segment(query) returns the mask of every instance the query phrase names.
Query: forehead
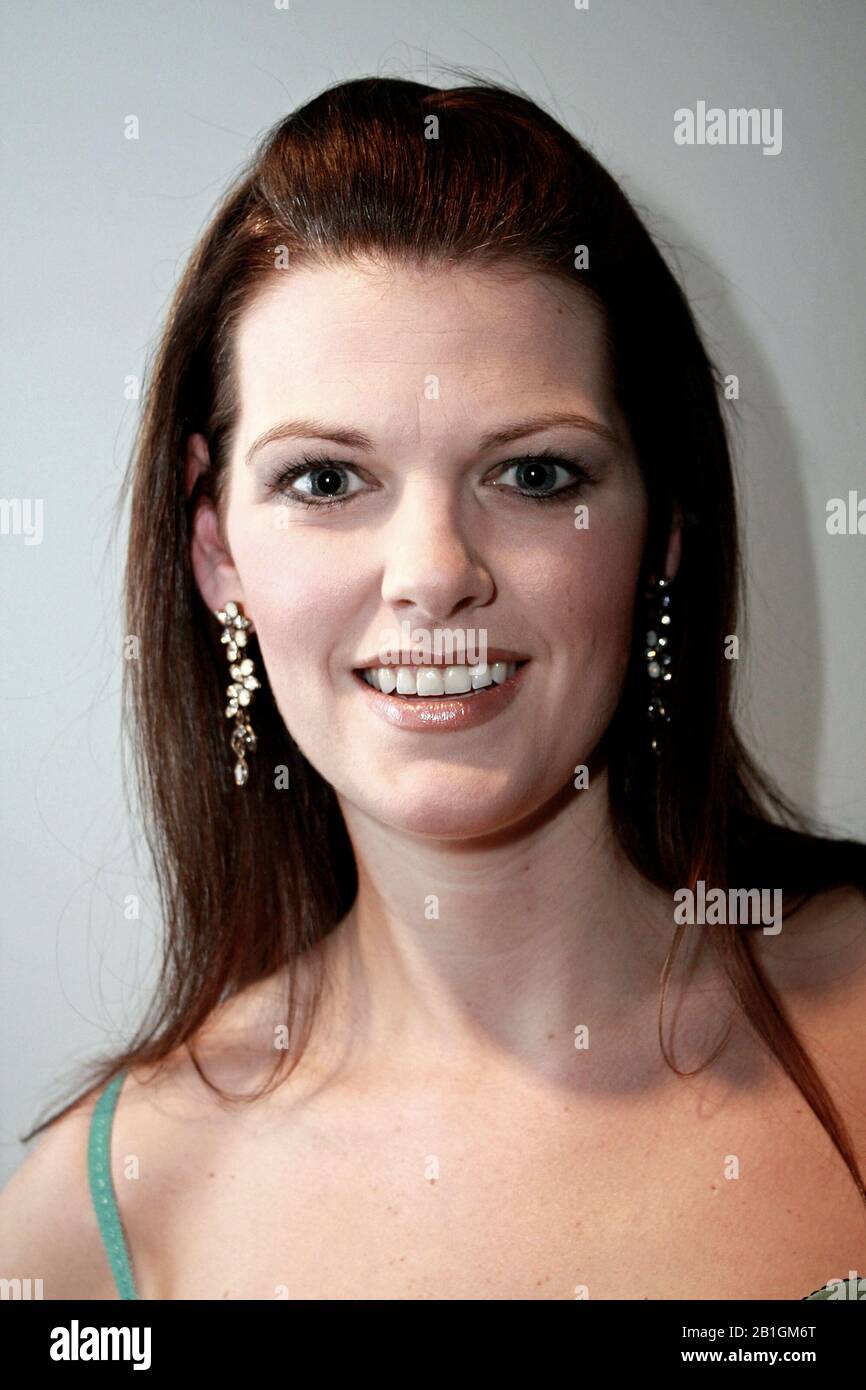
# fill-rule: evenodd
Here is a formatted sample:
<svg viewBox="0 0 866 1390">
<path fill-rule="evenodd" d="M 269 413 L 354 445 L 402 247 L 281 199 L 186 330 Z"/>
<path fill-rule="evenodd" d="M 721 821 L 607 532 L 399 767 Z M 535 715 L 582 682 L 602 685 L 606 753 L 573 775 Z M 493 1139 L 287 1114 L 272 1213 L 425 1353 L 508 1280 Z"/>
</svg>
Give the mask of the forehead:
<svg viewBox="0 0 866 1390">
<path fill-rule="evenodd" d="M 280 271 L 241 316 L 236 337 L 236 364 L 240 392 L 242 433 L 268 426 L 274 411 L 288 407 L 321 408 L 331 418 L 345 409 L 375 419 L 407 409 L 417 418 L 417 401 L 435 399 L 447 407 L 438 414 L 453 426 L 458 413 L 549 402 L 593 409 L 609 424 L 616 422 L 601 310 L 587 294 L 554 276 L 531 270 L 494 270 L 358 267 L 343 263 L 332 266 Z M 431 378 L 436 379 L 436 392 L 424 391 Z"/>
</svg>

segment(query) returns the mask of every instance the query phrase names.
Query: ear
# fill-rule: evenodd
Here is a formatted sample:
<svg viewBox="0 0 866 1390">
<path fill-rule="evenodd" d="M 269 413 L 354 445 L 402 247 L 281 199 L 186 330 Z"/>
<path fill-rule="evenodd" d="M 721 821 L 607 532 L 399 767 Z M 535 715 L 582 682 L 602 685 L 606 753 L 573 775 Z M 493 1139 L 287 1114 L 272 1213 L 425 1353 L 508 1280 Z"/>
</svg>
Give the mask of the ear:
<svg viewBox="0 0 866 1390">
<path fill-rule="evenodd" d="M 682 542 L 681 528 L 682 520 L 680 510 L 675 504 L 674 511 L 674 516 L 671 526 L 665 562 L 664 574 L 671 580 L 675 578 L 679 568 L 681 558 Z"/>
<path fill-rule="evenodd" d="M 190 524 L 190 559 L 195 581 L 205 603 L 212 612 L 223 608 L 230 599 L 242 605 L 244 601 L 243 587 L 226 543 L 220 531 L 218 515 L 212 499 L 204 494 L 196 498 Z M 188 436 L 185 460 L 185 492 L 188 500 L 199 478 L 211 469 L 207 441 L 201 433 Z M 255 630 L 251 614 L 246 614 L 251 620 L 250 631 Z"/>
</svg>

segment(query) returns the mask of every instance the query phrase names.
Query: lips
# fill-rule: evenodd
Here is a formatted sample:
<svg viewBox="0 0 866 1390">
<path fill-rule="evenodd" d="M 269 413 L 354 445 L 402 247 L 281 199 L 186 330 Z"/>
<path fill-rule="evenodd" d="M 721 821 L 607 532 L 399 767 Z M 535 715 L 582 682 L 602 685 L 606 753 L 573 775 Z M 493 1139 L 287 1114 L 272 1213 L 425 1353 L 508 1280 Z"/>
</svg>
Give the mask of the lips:
<svg viewBox="0 0 866 1390">
<path fill-rule="evenodd" d="M 514 663 L 513 674 L 460 694 L 444 694 L 422 695 L 387 693 L 371 684 L 361 668 L 353 670 L 352 677 L 357 689 L 362 693 L 368 709 L 393 727 L 415 732 L 444 732 L 470 729 L 490 721 L 505 711 L 518 695 L 531 662 L 526 658 Z M 416 671 L 435 673 L 435 667 L 412 667 Z M 444 663 L 439 663 L 439 671 L 443 672 Z M 395 672 L 401 669 L 391 666 L 390 671 Z M 446 672 L 455 668 L 444 667 Z"/>
</svg>

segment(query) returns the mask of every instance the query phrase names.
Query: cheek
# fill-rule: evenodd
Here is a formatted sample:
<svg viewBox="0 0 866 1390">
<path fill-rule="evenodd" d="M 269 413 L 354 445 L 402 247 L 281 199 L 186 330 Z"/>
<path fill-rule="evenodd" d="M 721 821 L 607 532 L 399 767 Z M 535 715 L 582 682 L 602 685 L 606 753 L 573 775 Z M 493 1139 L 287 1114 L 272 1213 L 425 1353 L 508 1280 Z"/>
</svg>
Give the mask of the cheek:
<svg viewBox="0 0 866 1390">
<path fill-rule="evenodd" d="M 579 550 L 560 589 L 561 626 L 565 634 L 580 643 L 590 639 L 602 652 L 608 651 L 612 657 L 622 646 L 628 647 L 640 556 L 623 555 L 621 551 L 612 554 L 594 545 L 587 545 Z"/>
<path fill-rule="evenodd" d="M 633 614 L 646 534 L 646 514 L 639 500 L 621 507 L 591 511 L 589 529 L 576 530 L 535 568 L 526 613 L 546 614 L 543 623 L 554 681 L 552 695 L 554 707 L 569 709 L 567 741 L 576 739 L 580 747 L 580 761 L 603 733 L 619 704 L 631 656 Z"/>
<path fill-rule="evenodd" d="M 646 517 L 640 505 L 624 506 L 614 509 L 595 509 L 587 529 L 573 529 L 555 548 L 547 547 L 534 564 L 525 567 L 526 594 L 535 612 L 549 614 L 548 631 L 553 630 L 557 639 L 585 649 L 588 643 L 597 649 L 599 656 L 627 659 L 636 590 L 645 543 Z"/>
<path fill-rule="evenodd" d="M 242 582 L 247 614 L 254 620 L 257 637 L 275 700 L 285 719 L 286 708 L 303 701 L 306 693 L 320 699 L 322 676 L 327 675 L 334 652 L 349 650 L 345 631 L 353 594 L 352 565 L 346 556 L 337 565 L 331 549 L 313 527 L 279 526 L 279 513 L 272 524 L 247 530 L 240 526 L 231 540 L 232 554 Z"/>
</svg>

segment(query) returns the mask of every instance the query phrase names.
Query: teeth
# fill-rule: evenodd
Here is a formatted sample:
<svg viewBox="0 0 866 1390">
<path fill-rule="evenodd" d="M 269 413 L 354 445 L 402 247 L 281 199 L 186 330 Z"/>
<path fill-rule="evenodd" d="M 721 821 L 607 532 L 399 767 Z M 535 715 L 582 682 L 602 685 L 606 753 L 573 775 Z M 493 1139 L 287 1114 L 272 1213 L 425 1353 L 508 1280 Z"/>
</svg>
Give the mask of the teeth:
<svg viewBox="0 0 866 1390">
<path fill-rule="evenodd" d="M 411 666 L 370 668 L 364 670 L 362 674 L 367 683 L 382 693 L 421 697 L 434 697 L 469 694 L 494 684 L 500 684 L 514 675 L 517 669 L 517 662 L 495 662 L 490 665 L 486 663 L 440 667 Z"/>
</svg>

